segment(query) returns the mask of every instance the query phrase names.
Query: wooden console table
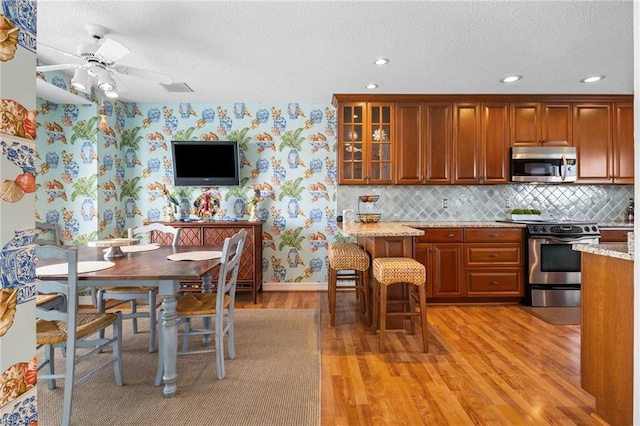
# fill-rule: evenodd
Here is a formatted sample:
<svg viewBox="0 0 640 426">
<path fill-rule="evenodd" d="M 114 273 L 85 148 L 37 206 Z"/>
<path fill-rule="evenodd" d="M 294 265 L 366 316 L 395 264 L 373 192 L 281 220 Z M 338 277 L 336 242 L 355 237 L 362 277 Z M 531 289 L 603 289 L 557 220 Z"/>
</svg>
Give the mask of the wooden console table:
<svg viewBox="0 0 640 426">
<path fill-rule="evenodd" d="M 245 241 L 238 277 L 237 292 L 251 292 L 254 304 L 257 302 L 257 292 L 262 290 L 262 223 L 245 221 L 185 222 L 165 222 L 165 224 L 181 229 L 179 245 L 222 245 L 225 238 L 232 236 L 243 228 L 247 230 L 247 237 Z M 182 291 L 200 291 L 200 282 L 186 280 L 181 282 Z M 154 232 L 151 237 L 151 242 L 169 245 L 171 244 L 171 236 L 167 236 L 165 240 Z M 214 271 L 213 281 L 214 285 L 217 281 L 216 271 Z"/>
</svg>

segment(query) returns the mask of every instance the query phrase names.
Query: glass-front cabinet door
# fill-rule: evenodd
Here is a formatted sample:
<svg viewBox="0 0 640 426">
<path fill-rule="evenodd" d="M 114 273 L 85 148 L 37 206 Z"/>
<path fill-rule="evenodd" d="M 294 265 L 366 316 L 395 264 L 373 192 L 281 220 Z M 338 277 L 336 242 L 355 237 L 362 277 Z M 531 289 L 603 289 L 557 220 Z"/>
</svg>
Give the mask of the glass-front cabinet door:
<svg viewBox="0 0 640 426">
<path fill-rule="evenodd" d="M 369 155 L 369 183 L 392 183 L 392 138 L 393 134 L 392 129 L 393 104 L 377 104 L 368 103 L 369 121 L 369 127 L 368 142 L 370 146 Z"/>
<path fill-rule="evenodd" d="M 338 151 L 339 171 L 339 183 L 356 184 L 365 182 L 364 143 L 364 115 L 366 103 L 348 103 L 341 105 L 340 119 L 341 133 L 339 140 Z"/>
<path fill-rule="evenodd" d="M 339 184 L 387 184 L 392 183 L 393 176 L 392 151 L 393 123 L 393 103 L 340 103 L 340 120 L 339 124 L 341 133 L 338 140 Z"/>
</svg>

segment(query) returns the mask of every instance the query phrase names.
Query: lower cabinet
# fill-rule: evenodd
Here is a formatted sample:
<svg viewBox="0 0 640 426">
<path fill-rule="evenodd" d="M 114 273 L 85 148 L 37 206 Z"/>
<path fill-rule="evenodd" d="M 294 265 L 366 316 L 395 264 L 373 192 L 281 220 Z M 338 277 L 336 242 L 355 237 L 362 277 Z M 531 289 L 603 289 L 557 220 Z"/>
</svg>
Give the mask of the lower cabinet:
<svg viewBox="0 0 640 426">
<path fill-rule="evenodd" d="M 524 293 L 524 236 L 523 229 L 517 228 L 422 228 L 426 235 L 416 238 L 415 258 L 427 267 L 427 298 L 433 301 L 454 301 L 488 299 L 520 298 Z"/>
<path fill-rule="evenodd" d="M 179 245 L 202 245 L 221 246 L 226 238 L 232 236 L 244 228 L 247 232 L 238 275 L 237 292 L 251 292 L 254 304 L 257 302 L 257 292 L 262 289 L 262 222 L 237 221 L 235 222 L 166 222 L 165 224 L 175 227 L 181 228 Z M 181 285 L 183 291 L 200 291 L 200 282 L 183 281 Z M 171 241 L 163 241 L 152 234 L 151 241 L 163 244 L 171 244 Z M 218 279 L 214 274 L 213 281 L 214 287 Z"/>
<path fill-rule="evenodd" d="M 628 233 L 633 232 L 633 228 L 632 227 L 628 228 L 600 228 L 600 243 L 626 243 L 628 239 Z"/>
</svg>

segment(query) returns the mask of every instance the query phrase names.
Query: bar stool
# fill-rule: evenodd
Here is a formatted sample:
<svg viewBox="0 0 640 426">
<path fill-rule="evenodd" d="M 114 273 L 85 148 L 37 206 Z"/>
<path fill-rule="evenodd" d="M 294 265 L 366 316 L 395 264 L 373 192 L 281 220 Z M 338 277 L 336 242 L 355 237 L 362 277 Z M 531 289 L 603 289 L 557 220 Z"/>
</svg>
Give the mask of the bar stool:
<svg viewBox="0 0 640 426">
<path fill-rule="evenodd" d="M 420 318 L 422 328 L 423 352 L 428 353 L 426 297 L 426 269 L 424 265 L 414 259 L 401 257 L 382 257 L 373 260 L 374 289 L 372 330 L 375 334 L 377 324 L 379 319 L 380 339 L 379 352 L 384 354 L 384 342 L 387 317 L 410 317 L 410 334 L 416 333 L 413 319 L 414 315 Z M 407 300 L 389 301 L 387 299 L 389 285 L 408 283 L 410 288 Z M 387 312 L 387 303 L 393 303 L 405 305 L 409 305 L 409 311 L 395 312 Z M 418 299 L 420 310 L 416 313 L 416 297 Z M 418 295 L 414 294 L 417 289 Z"/>
<path fill-rule="evenodd" d="M 365 314 L 367 325 L 370 324 L 369 298 L 367 285 L 368 279 L 368 271 L 370 263 L 369 256 L 357 243 L 331 243 L 328 246 L 329 270 L 328 289 L 330 316 L 330 325 L 334 327 L 335 321 L 336 295 L 338 290 L 351 289 L 355 289 L 356 293 L 356 297 L 360 299 L 360 304 L 361 308 Z M 338 289 L 337 282 L 346 280 L 353 281 L 354 285 L 341 285 Z"/>
</svg>

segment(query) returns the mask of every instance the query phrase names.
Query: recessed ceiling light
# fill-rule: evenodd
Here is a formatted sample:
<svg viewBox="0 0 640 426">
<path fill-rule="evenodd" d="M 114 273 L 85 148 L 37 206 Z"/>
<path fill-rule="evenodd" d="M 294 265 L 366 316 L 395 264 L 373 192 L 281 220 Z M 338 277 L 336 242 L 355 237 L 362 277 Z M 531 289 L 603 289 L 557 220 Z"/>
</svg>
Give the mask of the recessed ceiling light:
<svg viewBox="0 0 640 426">
<path fill-rule="evenodd" d="M 511 83 L 519 80 L 523 78 L 521 75 L 513 75 L 515 76 L 510 76 L 506 77 L 501 80 L 499 80 L 503 83 Z"/>
<path fill-rule="evenodd" d="M 366 87 L 368 89 L 375 89 L 379 86 L 378 85 L 374 83 L 369 83 L 371 84 L 367 84 Z"/>
<path fill-rule="evenodd" d="M 385 58 L 379 58 L 374 61 L 375 66 L 376 65 L 384 65 L 388 63 L 389 63 L 389 59 Z"/>
<path fill-rule="evenodd" d="M 599 81 L 605 78 L 606 77 L 602 75 L 600 76 L 593 76 L 585 78 L 581 80 L 579 80 L 583 83 L 590 83 L 594 82 Z"/>
</svg>

